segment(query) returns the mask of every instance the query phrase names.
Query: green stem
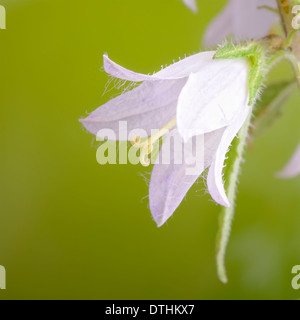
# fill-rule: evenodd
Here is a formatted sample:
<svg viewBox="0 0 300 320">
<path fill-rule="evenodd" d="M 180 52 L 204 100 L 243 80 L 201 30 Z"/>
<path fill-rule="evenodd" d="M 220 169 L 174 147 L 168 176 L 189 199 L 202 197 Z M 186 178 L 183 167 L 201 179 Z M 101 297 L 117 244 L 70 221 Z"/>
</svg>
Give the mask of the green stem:
<svg viewBox="0 0 300 320">
<path fill-rule="evenodd" d="M 279 11 L 276 9 L 275 9 L 272 7 L 265 5 L 260 6 L 256 7 L 259 9 L 267 10 L 277 14 L 279 14 Z"/>
<path fill-rule="evenodd" d="M 293 29 L 292 22 L 293 18 L 292 9 L 294 5 L 294 1 L 290 0 L 277 0 L 277 3 L 282 23 L 285 33 L 286 38 L 286 42 L 289 46 L 291 50 L 290 54 L 286 56 L 292 64 L 296 77 L 299 88 L 300 90 L 300 36 L 298 30 Z"/>
<path fill-rule="evenodd" d="M 288 59 L 289 61 L 290 57 L 289 56 L 290 54 L 285 51 L 281 50 L 274 54 L 266 60 L 266 66 L 265 66 L 267 70 L 271 70 L 274 66 L 282 60 L 284 59 Z"/>
<path fill-rule="evenodd" d="M 283 5 L 283 1 L 281 0 L 276 0 L 277 2 L 278 9 L 281 19 L 284 32 L 287 37 L 289 32 L 287 22 L 285 18 L 285 13 Z"/>
<path fill-rule="evenodd" d="M 292 44 L 293 39 L 296 34 L 297 34 L 298 30 L 295 29 L 291 31 L 286 40 L 285 47 L 287 48 L 291 46 Z"/>
<path fill-rule="evenodd" d="M 227 174 L 225 174 L 227 177 L 227 194 L 230 201 L 232 205 L 228 208 L 222 208 L 219 220 L 219 228 L 217 236 L 216 249 L 216 254 L 217 268 L 218 276 L 221 282 L 225 283 L 229 282 L 228 281 L 226 273 L 225 261 L 226 251 L 229 240 L 231 229 L 232 222 L 234 217 L 235 210 L 234 205 L 236 193 L 239 174 L 243 156 L 244 150 L 247 144 L 248 133 L 251 121 L 252 113 L 252 109 L 247 119 L 239 133 L 231 148 L 230 153 L 229 159 L 232 159 L 232 163 L 227 165 L 227 169 L 231 171 Z"/>
</svg>

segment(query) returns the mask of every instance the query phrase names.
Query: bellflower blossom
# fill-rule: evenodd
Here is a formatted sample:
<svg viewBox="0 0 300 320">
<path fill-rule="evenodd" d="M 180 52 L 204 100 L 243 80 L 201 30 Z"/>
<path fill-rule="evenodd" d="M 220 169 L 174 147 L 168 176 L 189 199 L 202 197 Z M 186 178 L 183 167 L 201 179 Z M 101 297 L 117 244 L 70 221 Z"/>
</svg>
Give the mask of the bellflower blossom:
<svg viewBox="0 0 300 320">
<path fill-rule="evenodd" d="M 214 200 L 227 208 L 230 204 L 224 189 L 222 173 L 226 154 L 232 142 L 248 116 L 251 108 L 248 104 L 249 100 L 248 81 L 248 63 L 245 59 L 223 60 L 213 60 L 214 52 L 203 52 L 184 59 L 152 75 L 146 75 L 130 71 L 115 63 L 104 55 L 104 68 L 107 73 L 119 79 L 143 83 L 134 89 L 111 100 L 91 113 L 87 118 L 80 120 L 85 128 L 96 136 L 99 130 L 108 128 L 117 133 L 119 121 L 127 121 L 128 130 L 143 128 L 149 137 L 152 129 L 167 127 L 171 131 L 167 134 L 174 133 L 181 136 L 183 145 L 195 136 L 204 135 L 204 169 L 210 167 L 207 179 L 208 190 Z M 170 164 L 155 163 L 151 177 L 149 197 L 151 213 L 158 226 L 163 225 L 179 205 L 190 188 L 202 172 L 195 175 L 185 175 L 186 163 L 180 164 L 174 164 L 171 160 Z M 164 143 L 159 153 L 163 153 Z"/>
<path fill-rule="evenodd" d="M 296 151 L 291 159 L 284 169 L 279 173 L 279 176 L 283 178 L 291 178 L 295 177 L 300 174 L 300 145 L 299 145 Z"/>
<path fill-rule="evenodd" d="M 213 46 L 219 43 L 226 38 L 231 35 L 234 39 L 239 41 L 263 37 L 267 35 L 275 22 L 279 20 L 277 14 L 263 7 L 264 5 L 272 8 L 276 8 L 276 0 L 230 0 L 223 10 L 213 21 L 207 29 L 204 38 L 204 44 L 207 46 Z"/>
</svg>

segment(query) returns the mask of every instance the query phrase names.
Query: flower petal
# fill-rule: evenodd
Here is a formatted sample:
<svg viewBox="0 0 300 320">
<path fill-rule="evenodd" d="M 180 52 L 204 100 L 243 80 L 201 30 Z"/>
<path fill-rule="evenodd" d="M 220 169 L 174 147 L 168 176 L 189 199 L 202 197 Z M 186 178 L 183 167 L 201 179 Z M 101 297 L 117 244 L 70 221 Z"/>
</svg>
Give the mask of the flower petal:
<svg viewBox="0 0 300 320">
<path fill-rule="evenodd" d="M 86 129 L 96 136 L 100 129 L 110 129 L 114 131 L 116 136 L 120 136 L 119 127 L 119 121 L 127 121 L 127 128 L 128 132 L 137 129 L 142 129 L 146 131 L 148 137 L 151 133 L 151 130 L 159 129 L 176 116 L 176 106 L 178 97 L 181 90 L 186 82 L 186 78 L 180 80 L 176 80 L 149 82 L 145 82 L 136 88 L 111 100 L 91 113 L 87 118 L 80 120 Z M 118 140 L 127 140 L 128 137 L 122 135 Z M 97 136 L 101 137 L 101 133 Z M 143 139 L 145 136 L 141 136 Z"/>
<path fill-rule="evenodd" d="M 278 15 L 275 13 L 263 8 L 262 9 L 258 8 L 262 6 L 267 6 L 271 7 L 276 8 L 276 4 L 274 0 L 232 0 L 233 2 L 234 13 L 233 26 L 233 32 L 236 40 L 245 40 L 255 38 L 259 38 L 263 37 L 267 35 L 274 24 L 278 19 Z"/>
<path fill-rule="evenodd" d="M 236 115 L 240 110 L 247 103 L 249 98 L 248 91 L 248 67 L 246 61 L 241 59 L 233 60 L 214 60 L 208 65 L 204 67 L 197 73 L 190 76 L 178 99 L 177 114 L 177 123 L 178 129 L 185 141 L 193 136 L 213 131 L 231 124 Z"/>
<path fill-rule="evenodd" d="M 154 80 L 151 75 L 146 75 L 139 73 L 134 72 L 127 69 L 119 65 L 110 59 L 107 55 L 103 55 L 104 67 L 105 72 L 117 78 L 130 81 L 139 82 L 147 80 Z"/>
<path fill-rule="evenodd" d="M 233 3 L 234 2 L 230 1 L 227 5 L 223 10 L 211 23 L 206 30 L 205 34 L 204 35 L 204 42 L 203 40 L 204 45 L 210 47 L 218 44 L 223 40 L 227 38 L 233 31 L 232 18 L 233 20 Z"/>
<path fill-rule="evenodd" d="M 146 75 L 138 73 L 128 70 L 109 59 L 107 55 L 103 55 L 104 63 L 104 68 L 107 73 L 117 78 L 125 80 L 138 82 L 143 81 L 150 81 L 165 80 L 178 79 L 185 78 L 189 76 L 191 72 L 196 72 L 211 61 L 215 53 L 214 51 L 208 51 L 193 55 L 171 65 L 152 75 Z"/>
<path fill-rule="evenodd" d="M 174 145 L 166 143 L 167 137 L 160 151 L 160 162 L 155 164 L 152 174 L 150 182 L 149 198 L 150 202 L 150 209 L 153 217 L 159 228 L 168 220 L 179 205 L 192 185 L 193 185 L 202 172 L 200 169 L 197 174 L 189 175 L 187 173 L 188 166 L 187 161 L 192 155 L 188 154 L 191 149 L 187 148 L 187 152 L 184 152 L 185 160 L 182 164 L 175 164 L 174 158 L 177 156 L 179 151 L 174 150 Z M 213 157 L 220 142 L 224 129 L 222 129 L 212 133 L 206 134 L 200 142 L 204 142 L 204 150 L 203 157 L 194 157 L 203 170 L 211 165 Z M 169 151 L 170 150 L 170 164 L 163 164 L 161 160 L 164 153 Z M 177 130 L 173 130 L 171 133 L 174 140 L 180 143 L 183 140 Z M 203 137 L 193 137 L 193 145 L 195 145 L 195 140 Z M 182 144 L 183 151 L 186 145 Z"/>
<path fill-rule="evenodd" d="M 184 4 L 190 9 L 194 12 L 196 13 L 198 10 L 197 4 L 195 0 L 183 0 Z"/>
<path fill-rule="evenodd" d="M 255 38 L 260 38 L 267 35 L 274 24 L 278 20 L 278 16 L 273 12 L 264 8 L 258 8 L 262 6 L 267 6 L 276 8 L 275 1 L 273 0 L 230 0 L 226 7 L 224 9 L 213 21 L 208 28 L 204 36 L 204 44 L 207 46 L 212 46 L 220 43 L 224 39 L 231 35 L 232 35 L 234 39 L 240 41 Z"/>
<path fill-rule="evenodd" d="M 217 149 L 214 160 L 210 168 L 207 179 L 208 190 L 214 200 L 221 205 L 227 207 L 231 205 L 228 199 L 224 188 L 222 172 L 223 170 L 225 158 L 231 144 L 233 140 L 243 125 L 248 116 L 251 109 L 248 105 L 244 105 L 242 111 L 238 115 L 232 125 L 228 126 L 225 130 L 220 143 Z"/>
<path fill-rule="evenodd" d="M 300 174 L 300 145 L 299 145 L 293 156 L 290 161 L 286 166 L 278 175 L 279 177 L 284 178 L 291 178 L 295 177 Z"/>
</svg>

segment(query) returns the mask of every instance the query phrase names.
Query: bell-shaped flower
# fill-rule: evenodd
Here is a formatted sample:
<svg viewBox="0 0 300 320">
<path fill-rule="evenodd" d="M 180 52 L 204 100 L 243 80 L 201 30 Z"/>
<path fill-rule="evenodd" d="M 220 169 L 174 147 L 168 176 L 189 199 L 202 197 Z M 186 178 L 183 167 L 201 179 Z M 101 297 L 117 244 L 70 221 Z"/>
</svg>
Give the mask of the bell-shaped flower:
<svg viewBox="0 0 300 320">
<path fill-rule="evenodd" d="M 182 0 L 186 6 L 194 12 L 197 12 L 198 10 L 198 9 L 197 5 L 196 0 Z"/>
<path fill-rule="evenodd" d="M 283 170 L 279 173 L 279 177 L 286 178 L 291 178 L 295 177 L 300 174 L 300 144 L 289 162 Z"/>
<path fill-rule="evenodd" d="M 204 36 L 204 44 L 207 46 L 213 46 L 221 42 L 229 36 L 233 36 L 234 40 L 240 41 L 259 38 L 266 36 L 269 32 L 277 20 L 279 20 L 278 14 L 277 14 L 266 7 L 276 9 L 276 0 L 230 0 L 223 10 L 212 22 L 208 27 Z"/>
<path fill-rule="evenodd" d="M 161 130 L 155 135 L 154 140 L 162 136 L 161 132 L 166 133 L 165 140 L 172 134 L 180 138 L 180 143 L 184 149 L 193 139 L 202 138 L 203 144 L 203 158 L 194 161 L 203 161 L 203 168 L 195 173 L 187 174 L 188 165 L 187 160 L 177 164 L 171 151 L 171 158 L 169 163 L 156 162 L 151 176 L 149 197 L 151 213 L 158 226 L 162 226 L 180 204 L 188 191 L 205 169 L 209 168 L 207 180 L 208 191 L 216 202 L 224 206 L 230 206 L 224 187 L 222 174 L 225 158 L 232 141 L 235 137 L 244 123 L 250 112 L 248 82 L 248 63 L 245 59 L 223 60 L 213 60 L 214 52 L 203 52 L 184 59 L 152 75 L 146 75 L 130 71 L 111 61 L 108 57 L 104 55 L 104 68 L 107 73 L 119 79 L 143 83 L 134 89 L 111 100 L 91 113 L 87 118 L 80 120 L 87 130 L 96 135 L 101 135 L 101 129 L 110 128 L 119 136 L 119 121 L 127 121 L 128 130 L 144 129 L 145 135 L 138 138 L 138 142 L 150 136 L 153 129 L 164 128 L 169 132 Z M 159 159 L 169 146 L 164 142 L 160 151 Z M 127 140 L 120 136 L 119 140 Z"/>
</svg>

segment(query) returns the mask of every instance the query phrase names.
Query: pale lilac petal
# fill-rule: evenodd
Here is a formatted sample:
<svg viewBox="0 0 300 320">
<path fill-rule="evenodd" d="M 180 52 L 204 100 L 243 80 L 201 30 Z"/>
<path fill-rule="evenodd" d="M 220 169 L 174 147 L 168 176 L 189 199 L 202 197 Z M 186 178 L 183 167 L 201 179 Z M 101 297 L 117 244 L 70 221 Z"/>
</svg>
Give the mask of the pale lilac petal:
<svg viewBox="0 0 300 320">
<path fill-rule="evenodd" d="M 85 128 L 93 134 L 97 135 L 98 131 L 102 129 L 112 129 L 119 137 L 119 121 L 127 121 L 128 132 L 135 129 L 142 129 L 147 132 L 147 136 L 151 134 L 151 129 L 159 129 L 176 116 L 176 105 L 179 94 L 187 79 L 180 80 L 176 80 L 149 82 L 145 82 L 136 88 L 113 99 L 97 109 L 86 118 L 81 121 Z M 127 140 L 127 137 L 122 136 L 118 140 Z"/>
<path fill-rule="evenodd" d="M 276 8 L 276 1 L 272 0 L 232 0 L 233 2 L 234 13 L 233 26 L 233 32 L 236 40 L 245 40 L 255 38 L 259 38 L 263 37 L 267 35 L 274 24 L 278 19 L 278 15 L 275 13 L 265 9 L 258 9 L 258 7 L 263 6 L 268 6 Z"/>
<path fill-rule="evenodd" d="M 197 5 L 196 0 L 183 0 L 184 4 L 190 9 L 194 12 L 197 12 L 198 10 L 198 9 Z"/>
<path fill-rule="evenodd" d="M 248 116 L 251 109 L 248 105 L 244 105 L 243 109 L 236 118 L 232 125 L 228 126 L 224 132 L 220 143 L 217 150 L 214 160 L 210 168 L 207 179 L 208 190 L 214 201 L 225 207 L 229 207 L 231 204 L 228 199 L 224 187 L 223 178 L 222 174 L 226 155 L 233 140 L 243 125 Z"/>
<path fill-rule="evenodd" d="M 246 61 L 241 59 L 233 60 L 214 60 L 208 65 L 204 67 L 197 73 L 190 76 L 178 99 L 177 114 L 177 122 L 178 130 L 186 141 L 193 136 L 211 132 L 231 124 L 236 115 L 247 102 L 248 96 L 248 67 Z"/>
<path fill-rule="evenodd" d="M 103 55 L 104 67 L 105 72 L 119 79 L 137 82 L 139 82 L 147 80 L 153 80 L 153 76 L 149 75 L 146 75 L 139 73 L 134 72 L 127 69 L 119 65 L 110 59 L 107 55 Z"/>
<path fill-rule="evenodd" d="M 232 1 L 229 1 L 229 2 L 222 12 L 213 20 L 206 30 L 203 41 L 204 45 L 210 47 L 215 45 L 221 43 L 221 41 L 225 39 L 232 33 L 233 33 L 233 26 L 232 22 L 233 16 L 233 10 L 232 5 L 233 5 Z"/>
<path fill-rule="evenodd" d="M 267 35 L 273 26 L 279 19 L 277 14 L 266 9 L 258 9 L 262 6 L 268 6 L 276 9 L 276 4 L 275 0 L 230 0 L 227 5 L 223 10 L 213 21 L 208 28 L 204 36 L 204 45 L 209 46 L 218 45 L 221 41 L 230 36 L 239 41 L 263 37 Z"/>
<path fill-rule="evenodd" d="M 300 174 L 300 145 L 299 145 L 293 156 L 290 161 L 287 165 L 278 175 L 279 177 L 284 178 L 292 178 Z"/>
<path fill-rule="evenodd" d="M 201 173 L 200 171 L 195 175 L 186 175 L 187 165 L 185 161 L 183 164 L 174 164 L 174 146 L 171 144 L 171 159 L 170 164 L 162 164 L 161 161 L 162 155 L 170 145 L 164 143 L 160 151 L 160 164 L 156 163 L 153 169 L 150 184 L 149 197 L 151 213 L 158 227 L 162 226 L 172 215 L 183 199 L 188 191 L 195 182 Z M 204 135 L 204 159 L 197 159 L 197 161 L 203 161 L 203 169 L 204 169 L 211 165 L 214 156 L 221 139 L 224 129 L 222 129 L 215 132 Z M 175 141 L 182 141 L 179 134 L 176 130 L 170 133 L 175 136 Z M 184 144 L 181 145 L 184 149 Z M 193 139 L 197 139 L 195 136 Z"/>
<path fill-rule="evenodd" d="M 104 68 L 107 73 L 117 78 L 130 81 L 138 82 L 143 81 L 147 81 L 168 80 L 185 78 L 189 76 L 191 72 L 196 72 L 209 63 L 212 59 L 215 53 L 214 51 L 207 51 L 209 52 L 204 52 L 193 55 L 171 65 L 152 75 L 146 75 L 138 73 L 128 70 L 109 59 L 107 55 L 103 55 L 104 63 Z"/>
</svg>

